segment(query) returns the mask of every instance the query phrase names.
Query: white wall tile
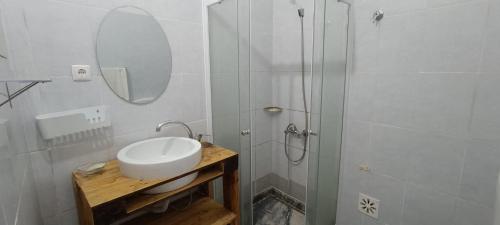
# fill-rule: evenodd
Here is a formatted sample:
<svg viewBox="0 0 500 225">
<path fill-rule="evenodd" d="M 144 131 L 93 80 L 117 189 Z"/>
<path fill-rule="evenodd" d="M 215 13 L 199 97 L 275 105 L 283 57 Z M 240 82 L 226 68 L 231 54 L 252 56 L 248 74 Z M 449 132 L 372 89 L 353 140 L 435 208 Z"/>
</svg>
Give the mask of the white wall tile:
<svg viewBox="0 0 500 225">
<path fill-rule="evenodd" d="M 274 8 L 273 6 L 273 2 L 266 0 L 255 0 L 251 2 L 251 7 L 252 17 L 251 19 L 252 33 L 268 34 L 272 35 L 274 26 L 272 22 L 273 18 L 273 12 Z M 251 41 L 254 43 L 255 45 L 255 41 Z M 271 42 L 272 44 L 272 39 Z"/>
<path fill-rule="evenodd" d="M 408 172 L 411 152 L 419 150 L 415 143 L 416 141 L 416 134 L 410 131 L 394 127 L 378 126 L 373 126 L 371 132 L 371 147 L 369 164 L 373 171 L 377 173 L 384 174 L 403 180 L 407 177 Z"/>
<path fill-rule="evenodd" d="M 426 25 L 423 31 L 425 34 L 425 63 L 422 68 L 422 71 L 436 72 L 440 71 L 445 72 L 476 72 L 480 63 L 481 49 L 482 39 L 484 32 L 484 27 L 486 20 L 488 6 L 487 2 L 482 2 L 474 3 L 459 4 L 448 7 L 430 10 L 428 14 L 424 15 L 426 19 L 425 23 Z M 462 15 L 465 13 L 471 13 L 478 16 L 471 18 L 457 17 L 457 15 Z"/>
<path fill-rule="evenodd" d="M 411 185 L 407 187 L 407 192 L 405 196 L 405 204 L 403 214 L 403 219 L 402 224 L 407 225 L 426 225 L 447 224 L 451 224 L 454 210 L 455 199 L 452 196 L 415 187 Z"/>
<path fill-rule="evenodd" d="M 255 172 L 255 180 L 256 180 L 272 173 L 273 157 L 272 158 L 273 152 L 273 142 L 269 141 L 259 145 L 255 146 L 255 164 L 253 168 L 254 168 Z"/>
<path fill-rule="evenodd" d="M 304 157 L 301 163 L 297 165 L 292 164 L 288 165 L 290 166 L 290 179 L 296 183 L 297 183 L 305 187 L 307 184 L 308 178 L 307 180 L 308 172 L 308 157 L 309 153 L 306 151 L 304 154 L 304 150 L 301 148 L 290 147 L 292 148 L 289 148 L 289 153 L 291 160 L 298 160 L 302 157 Z"/>
<path fill-rule="evenodd" d="M 55 186 L 53 176 L 52 159 L 50 155 L 50 151 L 38 151 L 30 154 L 31 158 L 32 168 L 34 168 L 34 179 L 36 187 L 36 191 L 41 215 L 43 219 L 44 223 L 46 223 L 47 218 L 52 217 L 56 215 L 54 204 L 54 200 L 56 199 Z"/>
<path fill-rule="evenodd" d="M 72 172 L 79 166 L 89 163 L 99 162 L 108 160 L 107 146 L 93 147 L 93 143 L 86 142 L 80 144 L 65 146 L 52 150 L 51 152 L 53 167 L 55 189 L 57 194 L 55 199 L 56 211 L 59 214 L 76 207 L 74 197 L 71 176 Z"/>
<path fill-rule="evenodd" d="M 300 20 L 298 14 L 297 9 L 301 7 L 305 8 L 304 25 L 304 43 L 305 45 L 304 52 L 307 71 L 310 71 L 310 69 L 312 54 L 312 37 L 313 5 L 313 1 L 299 1 L 295 4 L 285 0 L 273 1 L 274 6 L 273 17 L 274 28 L 273 39 L 273 67 L 275 71 L 301 71 L 301 50 L 300 46 L 301 42 L 300 25 Z"/>
<path fill-rule="evenodd" d="M 496 21 L 500 20 L 500 3 L 497 1 L 491 1 L 489 6 L 488 21 L 486 27 L 485 39 L 484 43 L 483 50 L 482 62 L 480 70 L 481 72 L 492 73 L 500 73 L 500 65 L 497 60 L 500 56 L 500 45 L 498 41 L 500 37 L 500 25 Z"/>
<path fill-rule="evenodd" d="M 203 73 L 204 69 L 202 28 L 201 24 L 188 23 L 180 21 L 164 20 L 159 20 L 159 21 L 163 28 L 168 39 L 172 53 L 172 73 Z"/>
<path fill-rule="evenodd" d="M 252 32 L 251 43 L 252 41 L 250 52 L 251 50 L 250 60 L 251 66 L 250 71 L 272 71 L 273 53 L 273 37 L 272 33 L 266 33 Z"/>
<path fill-rule="evenodd" d="M 51 67 L 50 76 L 71 76 L 71 65 L 90 64 L 95 62 L 94 43 L 95 36 L 91 29 L 91 24 L 101 19 L 99 18 L 92 18 L 87 16 L 93 9 L 84 7 L 78 5 L 55 1 L 49 1 L 48 10 L 50 21 L 47 26 L 46 31 L 46 35 L 50 35 L 50 39 L 49 49 L 41 49 L 47 51 L 40 54 L 51 55 L 52 62 L 50 63 Z M 95 64 L 90 65 L 95 68 Z"/>
<path fill-rule="evenodd" d="M 73 225 L 79 225 L 78 216 L 76 209 L 71 209 L 64 212 L 57 218 L 58 220 L 58 224 Z"/>
<path fill-rule="evenodd" d="M 0 184 L 1 188 L 0 198 L 2 202 L 1 207 L 6 220 L 7 224 L 11 224 L 14 222 L 17 212 L 19 192 L 18 186 L 16 183 L 16 179 L 18 179 L 14 171 L 14 166 L 16 162 L 14 157 L 14 159 L 2 159 L 0 167 L 1 171 L 0 172 L 1 180 Z"/>
<path fill-rule="evenodd" d="M 394 14 L 414 11 L 424 9 L 429 1 L 415 0 L 409 0 L 404 2 L 396 0 L 379 0 L 379 4 L 378 6 L 382 8 L 388 13 Z"/>
<path fill-rule="evenodd" d="M 470 117 L 470 110 L 473 100 L 475 74 L 426 74 L 395 75 L 378 75 L 374 101 L 374 120 L 378 122 L 395 125 L 396 126 L 440 133 L 449 135 L 465 137 L 468 132 L 468 121 Z"/>
<path fill-rule="evenodd" d="M 424 57 L 423 52 L 424 34 L 422 34 L 425 24 L 420 18 L 426 17 L 422 12 L 417 12 L 411 14 L 391 15 L 386 15 L 383 22 L 380 25 L 380 40 L 377 52 L 378 56 L 378 67 L 377 71 L 383 73 L 397 73 L 414 72 L 419 71 L 420 67 L 423 63 Z"/>
<path fill-rule="evenodd" d="M 38 113 L 40 114 L 64 111 L 78 108 L 82 108 L 99 105 L 101 104 L 101 90 L 108 87 L 102 84 L 100 77 L 94 77 L 93 81 L 83 82 L 74 82 L 71 77 L 54 77 L 52 82 L 42 84 L 35 89 L 44 103 L 41 109 L 38 109 Z M 68 68 L 72 68 L 70 64 Z M 78 101 L 74 100 L 78 99 Z"/>
<path fill-rule="evenodd" d="M 272 134 L 273 130 L 272 124 L 273 116 L 261 109 L 257 109 L 255 112 L 255 120 L 254 124 L 255 134 L 255 145 L 259 145 L 263 143 L 268 142 L 272 140 L 273 136 Z"/>
<path fill-rule="evenodd" d="M 109 9 L 113 8 L 114 4 L 113 5 L 114 1 L 100 2 L 102 1 L 96 0 L 60 0 L 63 2 L 69 4 L 73 4 L 80 7 L 84 6 L 96 8 L 106 9 L 110 10 Z"/>
<path fill-rule="evenodd" d="M 376 72 L 378 63 L 379 35 L 380 26 L 374 26 L 372 20 L 373 12 L 378 9 L 378 1 L 372 1 L 356 1 L 353 6 L 352 23 L 355 24 L 353 35 L 356 45 L 352 51 L 352 73 L 354 74 L 361 73 Z M 331 19 L 330 23 L 335 23 L 337 22 Z"/>
<path fill-rule="evenodd" d="M 491 139 L 500 139 L 500 118 L 498 118 L 500 111 L 500 93 L 498 87 L 500 83 L 500 74 L 480 74 L 478 78 L 478 83 L 477 88 L 470 126 L 471 136 L 476 138 Z"/>
<path fill-rule="evenodd" d="M 348 119 L 352 120 L 371 121 L 373 114 L 373 109 L 375 82 L 376 75 L 368 73 L 356 73 L 351 75 L 349 80 L 348 97 L 347 109 L 346 110 Z"/>
<path fill-rule="evenodd" d="M 288 175 L 288 162 L 284 153 L 284 147 L 282 143 L 274 142 L 273 143 L 273 147 L 272 158 L 273 162 L 272 165 L 272 169 L 273 173 L 283 178 L 287 179 Z"/>
<path fill-rule="evenodd" d="M 154 16 L 163 19 L 167 19 L 202 24 L 201 12 L 202 0 L 189 0 L 191 1 L 175 0 L 164 1 L 160 0 L 144 0 L 142 4 L 143 4 L 146 9 L 151 11 Z"/>
<path fill-rule="evenodd" d="M 494 224 L 493 218 L 494 214 L 494 209 L 459 199 L 456 202 L 455 208 L 454 221 L 453 221 L 455 225 L 471 225 L 469 224 L 485 225 Z"/>
<path fill-rule="evenodd" d="M 500 161 L 500 151 L 498 151 L 499 142 L 495 141 L 488 142 L 476 140 L 467 143 L 467 149 L 466 153 L 462 180 L 460 186 L 460 196 L 467 200 L 477 202 L 490 207 L 494 207 L 497 187 L 500 168 L 499 159 Z"/>
<path fill-rule="evenodd" d="M 368 123 L 352 121 L 348 120 L 344 130 L 345 137 L 342 152 L 342 162 L 344 166 L 344 170 L 348 170 L 353 169 L 357 170 L 360 165 L 370 165 L 370 160 L 369 162 L 371 151 L 371 144 L 370 139 L 371 131 L 370 124 Z"/>
<path fill-rule="evenodd" d="M 449 5 L 464 3 L 471 2 L 484 2 L 484 0 L 433 0 L 431 1 L 427 1 L 428 6 L 433 8 L 436 7 L 441 7 Z"/>
<path fill-rule="evenodd" d="M 291 81 L 292 80 L 287 78 L 288 74 L 289 73 L 278 73 L 274 72 L 272 77 L 273 87 L 272 91 L 273 95 L 273 105 L 288 109 L 290 108 L 291 101 L 290 96 L 289 98 L 292 88 Z"/>
<path fill-rule="evenodd" d="M 288 109 L 299 111 L 304 111 L 303 99 L 302 95 L 302 77 L 300 72 L 274 72 L 273 77 L 273 95 L 273 103 L 278 106 Z M 311 83 L 311 77 L 310 73 L 306 73 L 305 78 L 305 84 L 307 104 L 308 109 L 312 108 L 311 107 L 310 97 L 311 95 L 310 85 Z"/>
<path fill-rule="evenodd" d="M 33 179 L 33 171 L 30 166 L 28 166 L 24 175 L 22 185 L 18 188 L 20 188 L 20 194 L 18 204 L 19 204 L 17 214 L 17 219 L 16 224 L 36 224 L 40 223 L 42 218 L 40 214 L 40 210 L 37 199 L 37 194 L 35 191 L 35 183 Z M 26 159 L 30 156 L 25 155 Z"/>
<path fill-rule="evenodd" d="M 439 8 L 407 14 L 395 15 L 388 15 L 381 24 L 380 43 L 379 53 L 380 59 L 379 72 L 477 72 L 480 61 L 481 49 L 476 47 L 482 45 L 482 36 L 487 13 L 487 4 L 483 2 L 478 3 L 462 4 L 443 8 Z M 472 12 L 478 15 L 472 19 L 461 18 L 457 18 L 456 15 L 462 15 L 467 12 Z M 469 54 L 462 54 L 466 52 Z"/>
<path fill-rule="evenodd" d="M 252 92 L 254 96 L 254 101 L 253 103 L 254 109 L 262 109 L 273 105 L 273 77 L 271 72 L 251 72 L 249 76 L 252 76 Z"/>
<path fill-rule="evenodd" d="M 466 73 L 455 76 L 452 74 L 425 74 L 418 76 L 416 84 L 417 90 L 414 103 L 416 108 L 414 112 L 414 127 L 423 130 L 427 130 L 454 136 L 466 136 L 467 124 L 470 117 L 470 109 L 472 102 L 473 90 L 473 83 L 475 79 L 475 74 L 470 74 Z"/>
<path fill-rule="evenodd" d="M 281 113 L 273 115 L 272 124 L 273 128 L 272 126 L 273 131 L 272 135 L 273 140 L 281 143 L 285 143 L 284 136 L 284 132 L 287 126 L 290 122 L 290 111 L 288 110 L 283 110 Z"/>
<path fill-rule="evenodd" d="M 417 147 L 410 152 L 411 157 L 410 159 L 408 177 L 407 176 L 408 181 L 418 185 L 425 186 L 434 190 L 456 195 L 459 191 L 459 186 L 465 151 L 465 142 L 456 139 L 439 136 L 434 136 L 426 134 L 418 134 L 415 141 Z"/>
</svg>

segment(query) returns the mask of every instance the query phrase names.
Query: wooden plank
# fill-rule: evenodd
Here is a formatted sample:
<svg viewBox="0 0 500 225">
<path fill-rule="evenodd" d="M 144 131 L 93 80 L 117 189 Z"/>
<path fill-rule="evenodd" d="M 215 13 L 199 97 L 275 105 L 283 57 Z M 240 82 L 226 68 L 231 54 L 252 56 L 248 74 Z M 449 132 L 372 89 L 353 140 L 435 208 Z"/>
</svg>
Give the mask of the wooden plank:
<svg viewBox="0 0 500 225">
<path fill-rule="evenodd" d="M 228 210 L 210 198 L 205 197 L 196 201 L 186 210 L 177 211 L 170 209 L 165 214 L 147 214 L 123 224 L 125 225 L 224 225 L 231 224 L 236 218 L 236 214 Z"/>
<path fill-rule="evenodd" d="M 118 161 L 115 160 L 108 162 L 103 172 L 99 174 L 86 177 L 74 172 L 73 177 L 76 183 L 79 187 L 89 206 L 92 208 L 108 203 L 115 200 L 129 196 L 135 193 L 141 192 L 169 182 L 198 171 L 230 158 L 237 156 L 237 153 L 227 149 L 216 146 L 211 146 L 202 149 L 202 160 L 193 170 L 188 173 L 179 176 L 166 179 L 144 180 L 138 180 L 125 177 L 121 174 Z"/>
<path fill-rule="evenodd" d="M 71 182 L 73 183 L 73 187 L 75 194 L 75 200 L 77 207 L 78 216 L 80 225 L 94 225 L 94 221 L 92 209 L 90 207 L 82 198 L 83 197 L 81 191 L 75 182 Z"/>
<path fill-rule="evenodd" d="M 126 205 L 126 213 L 131 213 L 153 204 L 162 200 L 190 189 L 197 186 L 208 182 L 222 176 L 224 172 L 217 168 L 213 168 L 213 169 L 201 171 L 198 176 L 194 181 L 187 185 L 175 190 L 168 192 L 157 194 L 152 195 L 148 194 L 139 194 L 128 199 Z"/>
<path fill-rule="evenodd" d="M 239 225 L 240 221 L 240 210 L 239 189 L 238 158 L 234 158 L 225 162 L 223 181 L 223 190 L 224 204 L 225 208 L 235 213 L 236 215 L 236 220 L 231 224 L 235 225 Z"/>
</svg>

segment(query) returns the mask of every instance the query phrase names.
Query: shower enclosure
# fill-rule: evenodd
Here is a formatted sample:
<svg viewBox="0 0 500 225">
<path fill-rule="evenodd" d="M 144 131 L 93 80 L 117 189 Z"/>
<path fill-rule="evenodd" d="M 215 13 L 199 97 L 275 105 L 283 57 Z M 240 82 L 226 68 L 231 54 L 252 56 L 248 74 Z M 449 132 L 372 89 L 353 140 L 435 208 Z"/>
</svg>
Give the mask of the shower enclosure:
<svg viewBox="0 0 500 225">
<path fill-rule="evenodd" d="M 204 4 L 206 39 L 209 46 L 206 53 L 210 74 L 209 109 L 214 143 L 240 152 L 241 205 L 242 224 L 335 224 L 341 138 L 347 53 L 347 4 L 326 5 L 326 1 L 288 0 L 223 0 L 219 1 L 208 1 Z"/>
</svg>

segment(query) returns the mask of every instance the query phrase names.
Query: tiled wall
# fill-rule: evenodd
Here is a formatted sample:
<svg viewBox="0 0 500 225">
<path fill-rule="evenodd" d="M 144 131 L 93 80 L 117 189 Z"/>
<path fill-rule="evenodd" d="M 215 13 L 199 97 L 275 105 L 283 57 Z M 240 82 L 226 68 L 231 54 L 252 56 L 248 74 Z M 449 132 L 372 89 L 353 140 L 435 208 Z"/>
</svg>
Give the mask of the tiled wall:
<svg viewBox="0 0 500 225">
<path fill-rule="evenodd" d="M 26 96 L 19 96 L 13 103 L 14 108 L 11 109 L 8 104 L 0 108 L 0 224 L 5 225 L 13 225 L 18 224 L 23 225 L 34 224 L 38 224 L 41 219 L 32 168 L 30 162 L 30 154 L 27 147 L 22 123 L 27 105 Z M 19 88 L 20 86 L 11 84 L 9 88 Z M 5 89 L 1 87 L 0 92 L 5 94 Z"/>
<path fill-rule="evenodd" d="M 188 123 L 196 133 L 206 133 L 206 122 L 202 31 L 201 0 L 122 0 L 104 1 L 82 0 L 48 0 L 44 1 L 24 0 L 28 2 L 26 10 L 26 26 L 29 33 L 38 72 L 43 73 L 52 79 L 50 83 L 39 85 L 28 93 L 30 103 L 22 111 L 27 114 L 19 124 L 24 126 L 36 185 L 41 217 L 37 222 L 25 224 L 66 225 L 77 224 L 76 208 L 74 200 L 70 174 L 75 168 L 84 163 L 108 160 L 114 158 L 118 150 L 126 145 L 139 140 L 161 135 L 185 135 L 182 128 L 167 129 L 161 133 L 155 133 L 155 125 L 165 120 L 180 120 Z M 95 42 L 97 29 L 104 15 L 112 8 L 120 5 L 133 5 L 141 7 L 152 13 L 162 26 L 170 43 L 173 59 L 173 66 L 171 80 L 164 94 L 155 102 L 147 105 L 139 106 L 126 103 L 112 93 L 99 74 L 95 57 Z M 35 126 L 34 115 L 80 108 L 96 105 L 107 105 L 112 119 L 112 127 L 96 134 L 65 142 L 49 143 L 41 140 Z M 92 68 L 93 80 L 88 82 L 73 82 L 70 74 L 72 64 L 89 64 Z"/>
<path fill-rule="evenodd" d="M 306 82 L 306 92 L 309 106 L 310 86 L 310 67 L 312 42 L 313 1 L 298 1 L 294 3 L 287 0 L 276 0 L 270 1 L 258 0 L 252 2 L 252 19 L 251 46 L 251 65 L 252 89 L 254 95 L 254 121 L 255 177 L 265 184 L 257 184 L 257 193 L 269 185 L 275 186 L 286 192 L 288 175 L 288 163 L 284 151 L 284 131 L 287 125 L 293 121 L 301 131 L 305 126 L 304 121 L 301 85 L 301 50 L 300 21 L 297 10 L 300 6 L 305 8 L 304 30 L 305 36 Z M 303 162 L 297 166 L 291 165 L 290 177 L 296 189 L 292 194 L 301 200 L 305 200 L 305 188 L 307 181 L 307 155 Z M 300 139 L 292 138 L 290 149 L 291 155 L 295 158 L 299 158 L 301 154 L 303 143 Z M 263 107 L 276 106 L 284 108 L 282 113 L 276 114 L 264 112 Z"/>
<path fill-rule="evenodd" d="M 500 88 L 500 60 L 500 1 L 468 0 L 424 1 L 362 0 L 355 1 L 352 9 L 354 34 L 354 55 L 353 70 L 349 77 L 347 125 L 343 155 L 343 168 L 337 225 L 381 224 L 400 225 L 488 225 L 493 224 L 494 203 L 496 196 L 496 187 L 500 165 Z M 359 191 L 381 200 L 380 215 L 378 221 L 357 213 L 357 201 Z M 371 14 L 379 8 L 385 10 L 385 18 L 377 25 L 371 22 Z M 358 167 L 362 164 L 368 165 L 371 172 L 361 172 Z"/>
</svg>

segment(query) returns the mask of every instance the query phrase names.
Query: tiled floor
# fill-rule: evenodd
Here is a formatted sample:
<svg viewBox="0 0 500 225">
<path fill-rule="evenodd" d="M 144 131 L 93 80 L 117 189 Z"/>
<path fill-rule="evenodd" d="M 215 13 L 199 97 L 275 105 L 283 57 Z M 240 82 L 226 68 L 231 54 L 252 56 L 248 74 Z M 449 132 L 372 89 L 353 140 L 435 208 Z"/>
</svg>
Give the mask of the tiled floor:
<svg viewBox="0 0 500 225">
<path fill-rule="evenodd" d="M 304 225 L 304 214 L 291 207 L 279 200 L 274 195 L 269 195 L 254 203 L 254 215 L 253 219 L 255 225 Z"/>
</svg>

